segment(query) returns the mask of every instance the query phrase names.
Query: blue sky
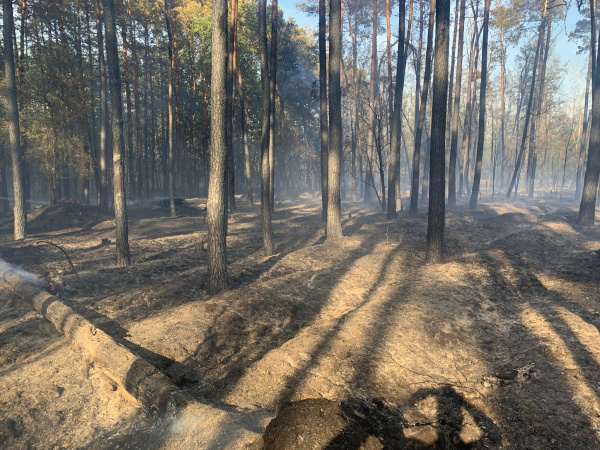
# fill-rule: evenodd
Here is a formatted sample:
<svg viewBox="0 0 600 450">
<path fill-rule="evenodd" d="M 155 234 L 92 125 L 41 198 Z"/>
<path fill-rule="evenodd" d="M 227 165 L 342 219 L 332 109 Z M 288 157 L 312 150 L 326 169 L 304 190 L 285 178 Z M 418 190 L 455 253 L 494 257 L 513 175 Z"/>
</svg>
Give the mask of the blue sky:
<svg viewBox="0 0 600 450">
<path fill-rule="evenodd" d="M 555 32 L 556 40 L 555 55 L 566 65 L 567 69 L 563 86 L 569 90 L 577 86 L 577 71 L 580 70 L 584 79 L 587 67 L 587 55 L 577 55 L 577 46 L 568 40 L 568 33 L 574 29 L 576 22 L 582 18 L 575 6 L 569 6 L 566 19 L 559 23 L 555 23 Z M 317 23 L 317 16 L 311 17 L 297 10 L 295 3 L 299 0 L 279 0 L 279 6 L 285 11 L 285 17 L 293 17 L 298 25 L 303 27 L 308 26 L 316 29 Z M 508 51 L 514 56 L 518 53 L 518 49 L 512 48 Z M 395 14 L 396 19 L 393 23 L 397 22 L 397 11 Z M 509 54 L 509 65 L 511 59 Z M 492 7 L 494 2 L 496 1 L 492 0 Z"/>
</svg>

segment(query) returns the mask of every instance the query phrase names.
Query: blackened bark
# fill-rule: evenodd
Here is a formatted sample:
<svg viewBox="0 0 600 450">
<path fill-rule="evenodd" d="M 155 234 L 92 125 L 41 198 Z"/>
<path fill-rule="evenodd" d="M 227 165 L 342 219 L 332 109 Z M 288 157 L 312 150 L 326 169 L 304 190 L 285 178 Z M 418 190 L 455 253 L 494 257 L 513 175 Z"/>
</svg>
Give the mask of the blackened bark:
<svg viewBox="0 0 600 450">
<path fill-rule="evenodd" d="M 394 98 L 394 105 L 391 118 L 391 147 L 388 180 L 389 189 L 387 217 L 390 219 L 397 217 L 396 204 L 396 195 L 400 195 L 396 190 L 396 184 L 399 173 L 402 115 L 402 99 L 403 93 L 406 62 L 406 54 L 404 50 L 405 42 L 405 0 L 399 0 L 399 29 L 398 52 L 396 79 Z"/>
<path fill-rule="evenodd" d="M 270 128 L 270 96 L 269 73 L 267 50 L 266 19 L 266 0 L 259 0 L 258 5 L 259 47 L 261 67 L 262 103 L 261 153 L 261 207 L 263 238 L 263 248 L 265 256 L 273 255 L 274 249 L 272 232 L 271 207 L 270 202 L 271 198 L 270 193 L 269 144 Z"/>
<path fill-rule="evenodd" d="M 107 59 L 108 73 L 111 90 L 111 102 L 113 165 L 113 183 L 115 218 L 116 252 L 116 265 L 122 267 L 130 264 L 130 253 L 128 241 L 128 227 L 125 192 L 124 161 L 123 108 L 121 97 L 121 85 L 117 44 L 115 16 L 115 0 L 103 0 L 105 18 Z"/>
<path fill-rule="evenodd" d="M 456 171 L 458 147 L 458 130 L 460 111 L 460 103 L 462 83 L 462 67 L 463 57 L 464 35 L 465 9 L 465 0 L 460 0 L 460 10 L 459 29 L 456 71 L 456 92 L 454 96 L 454 104 L 453 113 L 451 119 L 451 135 L 448 180 L 448 203 L 451 207 L 456 205 Z"/>
<path fill-rule="evenodd" d="M 436 23 L 435 58 L 432 91 L 432 104 L 430 182 L 429 209 L 427 237 L 427 262 L 434 263 L 442 261 L 444 256 L 445 195 L 445 138 L 448 86 L 448 69 L 450 14 L 450 0 L 437 0 L 436 9 Z"/>
<path fill-rule="evenodd" d="M 590 226 L 594 225 L 595 215 L 595 207 L 598 189 L 598 183 L 600 172 L 600 78 L 598 75 L 598 60 L 592 70 L 592 115 L 590 128 L 590 132 L 588 156 L 581 200 L 578 219 L 579 225 Z M 595 7 L 590 8 L 591 14 L 591 47 L 596 50 L 595 22 Z M 596 53 L 595 57 L 600 56 L 600 48 Z"/>
<path fill-rule="evenodd" d="M 472 193 L 470 201 L 470 209 L 475 209 L 477 206 L 481 177 L 483 154 L 483 150 L 485 138 L 486 102 L 487 76 L 488 33 L 489 29 L 490 0 L 485 0 L 483 31 L 482 56 L 481 82 L 480 87 L 480 109 L 479 116 L 477 149 Z"/>
<path fill-rule="evenodd" d="M 429 24 L 426 51 L 425 71 L 421 96 L 417 128 L 415 131 L 415 135 L 411 186 L 410 213 L 416 213 L 418 209 L 419 179 L 421 152 L 421 144 L 423 129 L 425 124 L 428 90 L 431 77 L 433 44 L 434 16 L 436 6 L 436 0 L 431 0 L 430 5 Z"/>
</svg>

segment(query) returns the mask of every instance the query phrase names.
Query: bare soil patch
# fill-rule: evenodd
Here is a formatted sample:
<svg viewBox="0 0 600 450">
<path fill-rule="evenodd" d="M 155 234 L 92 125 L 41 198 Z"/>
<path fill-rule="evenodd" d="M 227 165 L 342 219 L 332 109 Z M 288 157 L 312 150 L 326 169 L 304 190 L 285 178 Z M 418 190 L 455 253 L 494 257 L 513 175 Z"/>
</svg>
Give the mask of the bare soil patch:
<svg viewBox="0 0 600 450">
<path fill-rule="evenodd" d="M 0 216 L 0 258 L 41 276 L 64 302 L 135 353 L 149 361 L 191 396 L 223 413 L 208 416 L 202 409 L 187 411 L 176 421 L 155 422 L 146 418 L 129 395 L 113 383 L 47 323 L 4 288 L 0 295 L 0 446 L 7 448 L 89 447 L 98 448 L 262 448 L 262 433 L 277 411 L 279 419 L 269 428 L 281 430 L 274 441 L 292 449 L 303 428 L 326 443 L 305 448 L 596 448 L 600 443 L 600 227 L 578 228 L 574 206 L 540 199 L 533 203 L 484 202 L 474 213 L 461 206 L 447 213 L 447 262 L 425 266 L 426 212 L 391 220 L 359 203 L 346 203 L 343 218 L 344 239 L 338 244 L 325 243 L 318 200 L 306 197 L 290 203 L 278 203 L 274 217 L 275 256 L 262 257 L 259 207 L 243 204 L 230 218 L 228 245 L 230 291 L 211 297 L 205 293 L 204 199 L 186 200 L 175 219 L 158 203 L 130 209 L 130 240 L 133 264 L 126 269 L 114 267 L 114 229 L 111 219 L 92 208 L 71 204 L 31 210 L 28 217 L 30 234 L 23 242 L 12 242 L 11 216 Z M 64 248 L 72 259 L 77 275 L 59 249 L 39 241 L 50 241 Z"/>
</svg>

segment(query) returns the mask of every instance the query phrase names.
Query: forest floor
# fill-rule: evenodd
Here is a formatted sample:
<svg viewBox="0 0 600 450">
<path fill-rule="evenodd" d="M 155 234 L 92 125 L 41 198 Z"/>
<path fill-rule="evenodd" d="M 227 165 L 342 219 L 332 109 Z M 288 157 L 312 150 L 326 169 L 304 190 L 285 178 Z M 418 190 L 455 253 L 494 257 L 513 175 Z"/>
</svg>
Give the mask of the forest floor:
<svg viewBox="0 0 600 450">
<path fill-rule="evenodd" d="M 425 265 L 426 211 L 389 222 L 377 209 L 344 201 L 343 240 L 336 244 L 325 243 L 318 199 L 302 197 L 296 201 L 277 203 L 273 221 L 276 255 L 266 258 L 262 255 L 259 207 L 243 203 L 230 218 L 228 244 L 230 291 L 211 297 L 204 290 L 207 255 L 202 244 L 206 234 L 202 199 L 188 200 L 171 219 L 167 208 L 154 205 L 129 209 L 132 266 L 118 269 L 114 264 L 114 225 L 95 209 L 71 203 L 33 209 L 28 216 L 29 236 L 22 242 L 12 242 L 11 216 L 0 216 L 0 258 L 43 277 L 67 304 L 171 378 L 184 392 L 223 413 L 210 417 L 198 413 L 165 425 L 148 421 L 137 403 L 52 326 L 6 289 L 0 290 L 0 448 L 260 448 L 262 431 L 285 401 L 313 398 L 338 400 L 370 426 L 377 439 L 356 448 L 478 448 L 579 449 L 600 447 L 600 227 L 582 228 L 576 225 L 576 206 L 546 198 L 511 203 L 486 201 L 473 213 L 462 204 L 446 213 L 447 260 L 444 264 Z M 63 247 L 72 259 L 78 277 L 58 248 L 38 241 L 50 241 Z"/>
</svg>

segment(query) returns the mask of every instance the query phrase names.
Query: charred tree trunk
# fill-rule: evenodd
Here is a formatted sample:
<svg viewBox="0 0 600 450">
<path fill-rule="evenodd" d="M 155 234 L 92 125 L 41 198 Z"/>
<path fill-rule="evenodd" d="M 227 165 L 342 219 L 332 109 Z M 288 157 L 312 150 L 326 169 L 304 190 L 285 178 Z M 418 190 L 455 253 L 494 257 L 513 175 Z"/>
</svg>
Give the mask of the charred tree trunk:
<svg viewBox="0 0 600 450">
<path fill-rule="evenodd" d="M 432 88 L 432 99 L 430 179 L 430 186 L 427 239 L 427 261 L 431 263 L 441 262 L 444 257 L 445 194 L 445 136 L 448 88 L 448 65 L 449 43 L 450 13 L 450 0 L 437 0 L 436 10 L 435 65 Z"/>
<path fill-rule="evenodd" d="M 458 147 L 458 131 L 460 111 L 460 105 L 462 82 L 462 69 L 463 55 L 464 35 L 465 9 L 465 0 L 460 0 L 460 16 L 459 21 L 458 44 L 456 70 L 456 92 L 454 96 L 454 106 L 451 118 L 451 133 L 449 163 L 448 184 L 448 202 L 449 206 L 456 206 L 456 170 Z"/>
<path fill-rule="evenodd" d="M 483 30 L 482 55 L 481 83 L 480 86 L 480 106 L 478 130 L 478 136 L 473 187 L 470 202 L 470 209 L 476 209 L 480 186 L 485 136 L 486 106 L 487 74 L 487 63 L 489 20 L 490 8 L 490 0 L 485 0 Z"/>
<path fill-rule="evenodd" d="M 103 24 L 102 15 L 100 7 L 100 0 L 96 0 L 95 4 L 96 8 L 96 24 L 98 47 L 98 53 L 100 80 L 100 135 L 99 152 L 100 186 L 98 193 L 98 202 L 100 209 L 103 213 L 108 213 L 108 171 L 107 158 L 109 146 L 109 124 L 107 86 L 106 68 L 104 58 L 104 39 L 102 26 Z"/>
<path fill-rule="evenodd" d="M 388 175 L 388 182 L 389 188 L 387 218 L 390 219 L 397 217 L 396 204 L 396 195 L 400 196 L 400 192 L 396 192 L 397 177 L 399 176 L 399 169 L 402 128 L 402 100 L 403 94 L 406 62 L 405 41 L 405 0 L 399 0 L 399 28 L 398 53 L 396 79 L 393 108 L 390 121 L 391 125 L 391 140 L 390 159 Z"/>
<path fill-rule="evenodd" d="M 270 91 L 266 26 L 266 0 L 259 0 L 258 7 L 259 48 L 261 67 L 262 103 L 261 157 L 261 206 L 263 241 L 263 248 L 265 256 L 273 255 L 274 249 L 272 232 L 270 182 L 269 152 L 270 128 Z"/>
<path fill-rule="evenodd" d="M 270 86 L 270 116 L 269 145 L 269 167 L 270 171 L 269 178 L 270 200 L 271 212 L 274 213 L 274 176 L 275 154 L 275 132 L 276 110 L 276 89 L 277 85 L 276 81 L 277 67 L 278 24 L 278 0 L 271 0 L 272 9 L 271 14 L 271 38 L 269 70 L 270 70 L 269 80 Z"/>
<path fill-rule="evenodd" d="M 112 144 L 113 152 L 113 183 L 115 218 L 116 252 L 116 265 L 122 267 L 130 264 L 130 253 L 128 239 L 128 227 L 126 203 L 124 168 L 124 156 L 123 115 L 121 97 L 121 85 L 117 44 L 115 16 L 115 5 L 114 0 L 103 0 L 105 17 L 108 72 L 111 89 Z"/>
<path fill-rule="evenodd" d="M 410 212 L 415 214 L 418 210 L 419 188 L 419 179 L 421 152 L 421 145 L 423 129 L 425 124 L 427 100 L 432 67 L 433 37 L 435 10 L 436 0 L 431 0 L 430 4 L 429 23 L 425 62 L 425 71 L 421 96 L 419 112 L 419 118 L 415 135 L 412 172 L 410 207 Z"/>
</svg>

